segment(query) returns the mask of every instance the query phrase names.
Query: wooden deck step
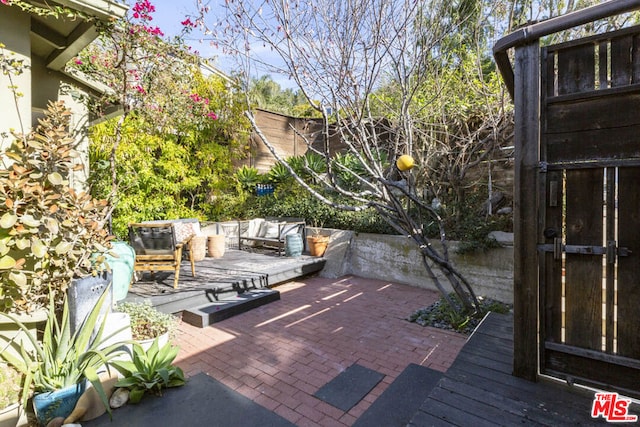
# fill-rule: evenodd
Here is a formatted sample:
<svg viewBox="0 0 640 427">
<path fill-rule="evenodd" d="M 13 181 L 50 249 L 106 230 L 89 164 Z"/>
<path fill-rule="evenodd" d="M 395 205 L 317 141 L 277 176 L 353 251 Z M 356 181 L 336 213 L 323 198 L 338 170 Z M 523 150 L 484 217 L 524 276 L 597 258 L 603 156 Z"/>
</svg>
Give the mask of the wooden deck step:
<svg viewBox="0 0 640 427">
<path fill-rule="evenodd" d="M 235 296 L 201 305 L 193 308 L 187 309 L 182 312 L 182 320 L 189 324 L 202 328 L 236 315 L 240 314 L 260 306 L 280 299 L 280 292 L 272 289 L 259 289 L 235 295 Z"/>
<path fill-rule="evenodd" d="M 482 323 L 466 343 L 453 364 L 434 388 L 407 426 L 416 427 L 438 425 L 480 426 L 513 425 L 600 425 L 607 424 L 601 419 L 592 419 L 590 415 L 593 393 L 551 381 L 530 382 L 512 375 L 513 335 L 513 316 L 492 313 Z"/>
</svg>

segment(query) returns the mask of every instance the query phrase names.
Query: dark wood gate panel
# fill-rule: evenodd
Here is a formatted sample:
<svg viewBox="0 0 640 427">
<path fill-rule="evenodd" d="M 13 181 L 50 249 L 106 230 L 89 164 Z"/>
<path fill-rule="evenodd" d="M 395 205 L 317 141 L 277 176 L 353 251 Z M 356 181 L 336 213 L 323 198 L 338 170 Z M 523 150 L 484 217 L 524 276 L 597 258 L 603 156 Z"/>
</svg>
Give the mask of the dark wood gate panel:
<svg viewBox="0 0 640 427">
<path fill-rule="evenodd" d="M 640 27 L 615 32 L 541 49 L 541 118 L 540 175 L 544 184 L 539 198 L 540 252 L 540 373 L 568 380 L 619 391 L 627 395 L 640 397 Z"/>
<path fill-rule="evenodd" d="M 638 319 L 640 311 L 640 252 L 640 229 L 638 225 L 640 221 L 640 168 L 619 168 L 619 175 L 619 244 L 624 247 L 635 248 L 636 252 L 627 257 L 619 257 L 618 262 L 618 274 L 617 278 L 618 296 L 617 319 L 618 323 L 617 334 L 617 349 L 619 355 L 635 359 L 640 359 L 640 324 Z M 640 376 L 637 381 L 640 383 Z"/>
</svg>

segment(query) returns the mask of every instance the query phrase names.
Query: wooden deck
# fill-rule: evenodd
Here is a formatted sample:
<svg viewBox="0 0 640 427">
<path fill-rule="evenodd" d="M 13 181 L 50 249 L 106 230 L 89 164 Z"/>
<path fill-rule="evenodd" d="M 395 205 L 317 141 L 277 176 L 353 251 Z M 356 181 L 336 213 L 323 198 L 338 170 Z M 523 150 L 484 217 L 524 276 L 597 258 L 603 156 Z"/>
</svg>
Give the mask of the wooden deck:
<svg viewBox="0 0 640 427">
<path fill-rule="evenodd" d="M 227 250 L 222 258 L 207 258 L 196 262 L 196 276 L 192 277 L 189 262 L 182 261 L 178 289 L 173 289 L 173 273 L 157 271 L 153 277 L 148 273 L 132 285 L 126 298 L 127 301 L 149 300 L 159 310 L 168 313 L 174 313 L 211 302 L 232 298 L 245 291 L 266 288 L 320 271 L 325 263 L 325 259 L 306 255 L 295 257 L 278 256 L 276 252 L 259 253 L 235 250 Z"/>
<path fill-rule="evenodd" d="M 482 323 L 464 346 L 454 363 L 435 387 L 408 425 L 413 426 L 432 426 L 457 425 L 461 426 L 532 425 L 558 426 L 563 425 L 606 425 L 605 419 L 591 419 L 592 392 L 547 380 L 535 383 L 512 376 L 513 344 L 513 315 L 490 314 Z M 634 404 L 629 413 L 636 415 L 640 414 L 639 406 Z"/>
</svg>

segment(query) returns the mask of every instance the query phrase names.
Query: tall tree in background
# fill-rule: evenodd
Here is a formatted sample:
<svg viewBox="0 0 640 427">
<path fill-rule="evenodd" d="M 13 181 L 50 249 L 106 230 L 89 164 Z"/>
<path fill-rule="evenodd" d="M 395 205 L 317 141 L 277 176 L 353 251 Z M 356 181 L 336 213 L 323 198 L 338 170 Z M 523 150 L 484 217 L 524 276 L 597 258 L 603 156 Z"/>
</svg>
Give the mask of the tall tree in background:
<svg viewBox="0 0 640 427">
<path fill-rule="evenodd" d="M 251 79 L 249 86 L 249 98 L 251 106 L 271 111 L 296 117 L 320 117 L 317 113 L 308 103 L 306 99 L 301 93 L 290 88 L 283 89 L 270 75 L 264 75 L 260 77 Z"/>
<path fill-rule="evenodd" d="M 469 283 L 451 263 L 441 212 L 415 188 L 415 175 L 428 174 L 428 159 L 420 158 L 418 172 L 412 172 L 405 163 L 395 164 L 400 155 L 418 156 L 425 151 L 424 145 L 442 141 L 431 121 L 447 104 L 439 98 L 445 94 L 446 79 L 454 79 L 452 71 L 465 63 L 472 73 L 478 73 L 478 103 L 488 99 L 494 105 L 492 89 L 478 70 L 482 68 L 482 50 L 476 35 L 488 4 L 472 0 L 419 2 L 408 0 L 333 1 L 329 0 L 307 1 L 303 0 L 250 2 L 228 0 L 218 22 L 207 22 L 206 6 L 198 22 L 231 52 L 236 53 L 248 85 L 252 71 L 264 61 L 250 49 L 252 45 L 264 45 L 278 56 L 282 65 L 273 67 L 268 71 L 278 71 L 291 79 L 324 121 L 324 145 L 319 148 L 309 145 L 310 149 L 323 157 L 327 172 L 325 183 L 332 193 L 319 192 L 301 177 L 296 175 L 298 182 L 319 199 L 332 206 L 346 210 L 375 209 L 397 232 L 410 238 L 419 247 L 425 269 L 445 297 L 450 292 L 443 284 L 447 282 L 461 300 L 466 311 L 472 312 L 477 308 L 478 302 Z M 495 135 L 494 128 L 503 122 L 492 114 L 478 115 L 475 129 L 462 131 L 463 143 L 480 145 L 486 152 L 498 137 L 486 139 L 482 128 Z M 351 166 L 339 161 L 330 139 L 340 138 L 353 161 Z M 279 157 L 249 111 L 248 115 L 255 131 L 274 155 L 294 174 L 293 169 Z M 432 223 L 439 227 L 440 245 L 431 245 L 425 231 Z M 466 58 L 450 54 L 451 45 L 463 51 L 466 45 L 480 54 Z M 351 177 L 359 185 L 346 187 L 338 175 Z M 336 203 L 331 194 L 347 197 L 350 203 Z M 309 171 L 312 180 L 322 179 Z M 450 134 L 456 136 L 459 131 L 451 129 Z"/>
</svg>

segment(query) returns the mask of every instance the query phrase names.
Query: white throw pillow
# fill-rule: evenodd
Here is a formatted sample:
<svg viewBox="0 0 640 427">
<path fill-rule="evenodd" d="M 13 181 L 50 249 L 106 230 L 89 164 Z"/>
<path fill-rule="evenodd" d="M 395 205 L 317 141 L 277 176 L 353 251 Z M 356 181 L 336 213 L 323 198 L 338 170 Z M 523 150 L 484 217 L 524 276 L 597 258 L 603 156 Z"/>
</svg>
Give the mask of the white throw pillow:
<svg viewBox="0 0 640 427">
<path fill-rule="evenodd" d="M 264 236 L 261 236 L 261 237 L 277 239 L 279 236 L 281 223 L 277 222 L 265 221 L 264 226 L 265 229 Z"/>
<path fill-rule="evenodd" d="M 300 224 L 289 224 L 285 223 L 281 228 L 280 237 L 280 239 L 284 239 L 284 235 L 285 236 L 289 234 L 294 234 L 298 233 L 301 226 Z"/>
</svg>

